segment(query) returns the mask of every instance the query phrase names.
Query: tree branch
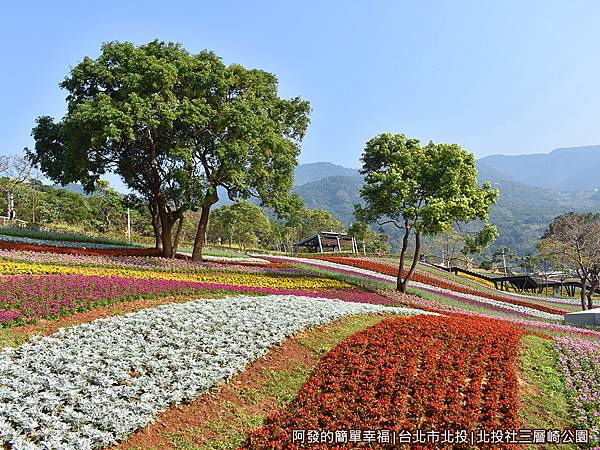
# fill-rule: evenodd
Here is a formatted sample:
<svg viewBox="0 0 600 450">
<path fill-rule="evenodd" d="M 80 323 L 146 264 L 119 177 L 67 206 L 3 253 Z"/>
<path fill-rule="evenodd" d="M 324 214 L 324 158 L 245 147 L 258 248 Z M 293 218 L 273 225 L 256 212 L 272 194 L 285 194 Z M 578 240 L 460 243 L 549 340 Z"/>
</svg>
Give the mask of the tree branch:
<svg viewBox="0 0 600 450">
<path fill-rule="evenodd" d="M 395 220 L 391 219 L 383 222 L 379 222 L 379 220 L 376 221 L 378 225 L 382 226 L 387 224 L 390 223 L 394 224 L 399 230 L 404 229 L 404 227 L 400 226 Z"/>
</svg>

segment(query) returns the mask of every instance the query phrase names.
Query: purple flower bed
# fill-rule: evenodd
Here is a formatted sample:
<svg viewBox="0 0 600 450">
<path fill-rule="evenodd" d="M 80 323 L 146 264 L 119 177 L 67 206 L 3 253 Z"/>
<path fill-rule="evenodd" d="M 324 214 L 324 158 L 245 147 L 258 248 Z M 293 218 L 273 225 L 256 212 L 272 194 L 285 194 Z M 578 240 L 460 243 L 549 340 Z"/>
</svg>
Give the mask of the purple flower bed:
<svg viewBox="0 0 600 450">
<path fill-rule="evenodd" d="M 600 343 L 565 337 L 556 337 L 553 342 L 565 380 L 567 390 L 569 391 L 576 419 L 580 428 L 586 428 L 590 430 L 590 436 L 596 444 L 600 442 Z"/>
<path fill-rule="evenodd" d="M 10 324 L 27 322 L 40 318 L 53 318 L 91 309 L 95 307 L 133 299 L 167 293 L 210 291 L 221 291 L 266 294 L 287 294 L 314 297 L 335 298 L 346 301 L 365 303 L 390 304 L 392 301 L 373 293 L 357 291 L 342 291 L 328 290 L 304 292 L 298 290 L 237 286 L 223 284 L 155 279 L 146 279 L 76 275 L 43 275 L 39 276 L 19 275 L 0 278 L 0 324 Z"/>
</svg>

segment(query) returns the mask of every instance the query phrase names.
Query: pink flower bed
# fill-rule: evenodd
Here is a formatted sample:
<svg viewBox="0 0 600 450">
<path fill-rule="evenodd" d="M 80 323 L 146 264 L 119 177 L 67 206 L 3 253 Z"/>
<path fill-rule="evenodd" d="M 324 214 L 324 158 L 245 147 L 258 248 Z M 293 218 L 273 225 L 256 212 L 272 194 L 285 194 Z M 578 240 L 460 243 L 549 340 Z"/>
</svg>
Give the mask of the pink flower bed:
<svg viewBox="0 0 600 450">
<path fill-rule="evenodd" d="M 0 278 L 0 324 L 7 324 L 28 322 L 40 318 L 53 318 L 91 309 L 95 307 L 137 298 L 167 293 L 210 291 L 220 291 L 265 294 L 281 294 L 302 295 L 311 297 L 334 298 L 346 301 L 365 303 L 390 304 L 394 302 L 377 294 L 359 291 L 313 290 L 304 292 L 300 290 L 238 286 L 224 284 L 155 279 L 147 279 L 77 275 L 43 275 L 39 276 L 19 275 Z"/>
</svg>

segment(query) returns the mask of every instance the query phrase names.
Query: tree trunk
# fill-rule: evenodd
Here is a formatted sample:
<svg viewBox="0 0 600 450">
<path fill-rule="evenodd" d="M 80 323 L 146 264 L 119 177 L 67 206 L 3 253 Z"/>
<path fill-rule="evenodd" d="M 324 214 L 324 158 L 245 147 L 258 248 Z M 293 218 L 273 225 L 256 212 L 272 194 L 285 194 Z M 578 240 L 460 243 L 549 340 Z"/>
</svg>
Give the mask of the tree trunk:
<svg viewBox="0 0 600 450">
<path fill-rule="evenodd" d="M 202 208 L 200 219 L 195 240 L 194 245 L 192 260 L 197 261 L 202 261 L 202 251 L 205 241 L 209 215 L 211 206 L 216 202 L 211 203 L 207 202 Z"/>
<path fill-rule="evenodd" d="M 589 291 L 587 293 L 587 308 L 589 309 L 593 309 L 593 298 L 594 292 L 598 286 L 599 282 L 600 281 L 596 279 L 592 279 L 591 282 Z"/>
<path fill-rule="evenodd" d="M 172 228 L 177 219 L 169 212 L 166 205 L 159 199 L 156 204 L 157 209 L 160 220 L 162 249 L 162 256 L 166 258 L 174 258 L 172 234 Z"/>
<path fill-rule="evenodd" d="M 399 266 L 397 278 L 397 283 L 396 290 L 400 292 L 405 293 L 406 286 L 403 282 L 404 261 L 404 257 L 407 249 L 409 236 L 410 232 L 410 229 L 405 221 L 405 231 L 402 242 L 402 246 L 400 256 Z"/>
<path fill-rule="evenodd" d="M 155 249 L 159 249 L 161 245 L 161 237 L 160 222 L 157 209 L 157 206 L 152 203 L 154 202 L 149 202 L 149 208 L 151 216 L 151 222 L 155 238 Z"/>
<path fill-rule="evenodd" d="M 416 268 L 417 263 L 419 258 L 420 250 L 420 232 L 416 230 L 415 235 L 415 247 L 412 264 L 406 277 L 404 278 L 403 283 L 402 292 L 405 293 L 408 284 Z"/>
<path fill-rule="evenodd" d="M 162 256 L 166 258 L 174 258 L 172 239 L 172 228 L 170 224 L 168 225 L 163 225 L 162 230 L 161 236 L 162 250 Z"/>
<path fill-rule="evenodd" d="M 175 240 L 173 246 L 173 251 L 174 255 L 176 254 L 179 244 L 184 221 L 185 218 L 183 214 L 179 217 L 179 221 L 175 236 Z"/>
<path fill-rule="evenodd" d="M 582 310 L 586 310 L 587 309 L 586 298 L 586 292 L 587 278 L 582 278 L 580 279 L 581 283 L 581 289 L 580 296 L 582 308 Z"/>
</svg>

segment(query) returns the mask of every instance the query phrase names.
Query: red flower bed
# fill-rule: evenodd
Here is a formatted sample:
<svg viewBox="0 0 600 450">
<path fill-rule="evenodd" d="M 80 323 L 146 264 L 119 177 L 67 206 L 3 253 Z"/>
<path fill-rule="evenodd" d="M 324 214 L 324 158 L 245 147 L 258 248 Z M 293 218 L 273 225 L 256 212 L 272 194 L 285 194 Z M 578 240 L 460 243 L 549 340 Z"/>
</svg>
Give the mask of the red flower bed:
<svg viewBox="0 0 600 450">
<path fill-rule="evenodd" d="M 496 295 L 492 293 L 469 288 L 459 283 L 455 283 L 415 272 L 412 277 L 414 281 L 449 290 L 461 293 L 479 296 L 516 305 L 523 306 L 553 314 L 565 315 L 568 311 L 537 304 L 531 302 L 521 301 L 513 298 L 500 295 Z M 398 269 L 390 266 L 354 258 L 326 257 L 320 257 L 319 259 L 327 261 L 369 270 L 387 275 L 397 276 Z M 408 271 L 404 271 L 403 277 L 407 275 Z"/>
<path fill-rule="evenodd" d="M 97 255 L 120 256 L 158 256 L 162 253 L 160 249 L 148 248 L 109 249 L 91 249 L 51 246 L 26 244 L 13 242 L 4 241 L 0 240 L 0 249 L 24 251 L 31 251 L 55 253 L 85 255 Z"/>
<path fill-rule="evenodd" d="M 409 319 L 393 318 L 387 319 L 344 340 L 323 358 L 313 374 L 303 385 L 294 400 L 283 410 L 269 417 L 265 426 L 251 433 L 246 442 L 246 448 L 302 448 L 293 438 L 293 430 L 389 430 L 393 432 L 423 430 L 519 429 L 517 382 L 515 363 L 521 331 L 500 321 L 480 318 L 425 317 L 417 316 Z M 307 445 L 311 448 L 332 448 L 325 445 Z"/>
</svg>

